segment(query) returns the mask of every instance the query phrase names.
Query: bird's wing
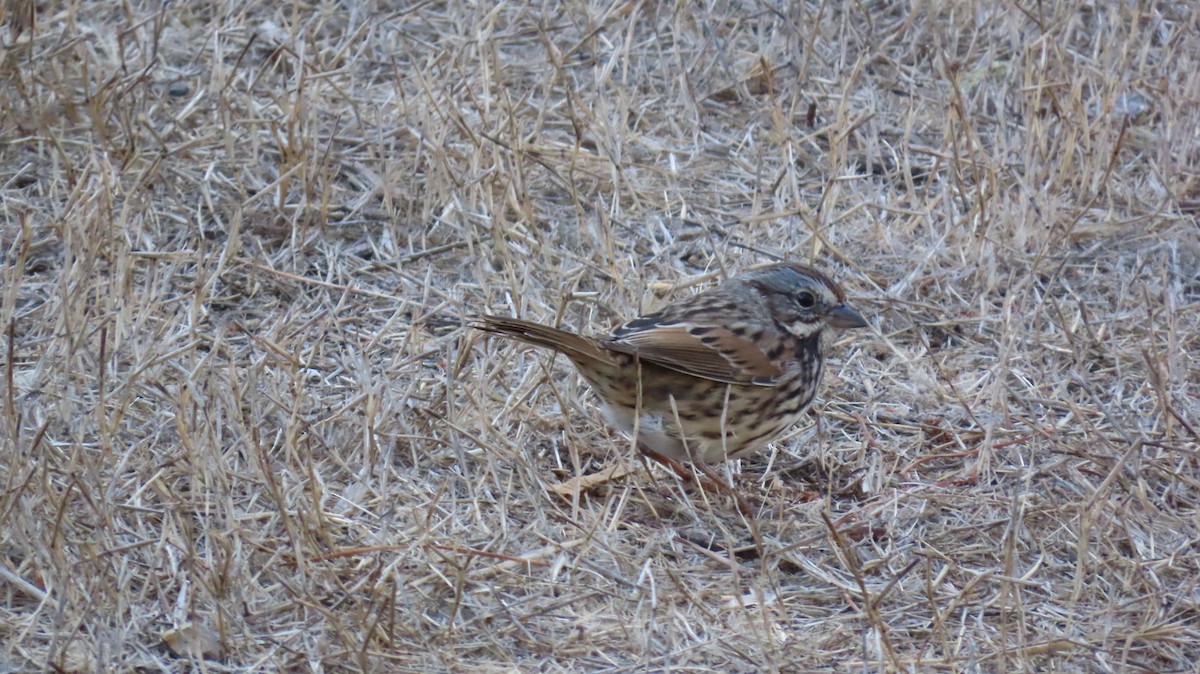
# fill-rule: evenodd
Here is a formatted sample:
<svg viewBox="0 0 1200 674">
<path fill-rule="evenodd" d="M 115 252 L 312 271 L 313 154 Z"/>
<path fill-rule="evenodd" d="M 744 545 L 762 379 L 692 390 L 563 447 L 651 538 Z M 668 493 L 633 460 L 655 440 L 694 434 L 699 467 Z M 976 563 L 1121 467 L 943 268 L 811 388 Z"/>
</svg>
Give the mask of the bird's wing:
<svg viewBox="0 0 1200 674">
<path fill-rule="evenodd" d="M 701 378 L 732 384 L 774 385 L 783 372 L 761 345 L 784 344 L 781 336 L 773 329 L 758 325 L 734 322 L 718 325 L 700 319 L 699 312 L 664 314 L 660 312 L 636 319 L 614 330 L 610 338 L 599 340 L 608 348 L 630 354 L 663 367 Z"/>
</svg>

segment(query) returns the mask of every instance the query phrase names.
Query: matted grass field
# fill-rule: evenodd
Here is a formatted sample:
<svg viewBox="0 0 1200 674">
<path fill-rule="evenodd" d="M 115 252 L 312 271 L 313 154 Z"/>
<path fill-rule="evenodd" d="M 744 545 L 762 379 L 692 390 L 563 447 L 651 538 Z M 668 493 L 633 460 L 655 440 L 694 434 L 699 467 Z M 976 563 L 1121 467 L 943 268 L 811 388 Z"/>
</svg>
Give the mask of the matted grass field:
<svg viewBox="0 0 1200 674">
<path fill-rule="evenodd" d="M 4 260 L 0 292 L 0 671 L 220 671 L 1193 672 L 1200 655 L 1200 7 L 1195 2 L 762 2 L 652 3 L 92 2 L 9 0 L 0 29 L 0 230 Z M 753 265 L 782 258 L 816 263 L 842 281 L 873 327 L 843 334 L 813 413 L 767 451 L 726 468 L 757 511 L 744 517 L 728 497 L 705 493 L 638 459 L 629 442 L 606 428 L 593 396 L 564 358 L 470 331 L 467 317 L 488 310 L 595 332 Z"/>
</svg>

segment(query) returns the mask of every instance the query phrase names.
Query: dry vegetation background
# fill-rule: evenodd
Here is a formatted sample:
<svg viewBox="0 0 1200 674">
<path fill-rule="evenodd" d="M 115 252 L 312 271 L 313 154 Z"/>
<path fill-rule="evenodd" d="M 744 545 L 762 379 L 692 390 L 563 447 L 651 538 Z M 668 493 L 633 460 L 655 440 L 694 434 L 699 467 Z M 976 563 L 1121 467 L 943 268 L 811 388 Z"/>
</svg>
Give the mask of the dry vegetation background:
<svg viewBox="0 0 1200 674">
<path fill-rule="evenodd" d="M 0 671 L 635 671 L 1193 671 L 1200 654 L 1200 336 L 1200 6 L 1192 2 L 860 2 L 559 3 L 11 2 L 0 27 L 0 228 L 4 251 L 0 314 Z M 627 442 L 606 430 L 590 393 L 562 358 L 470 332 L 464 317 L 487 309 L 595 331 L 740 269 L 781 256 L 815 261 L 841 279 L 875 326 L 843 339 L 811 422 L 731 471 L 759 510 L 753 518 L 636 460 Z M 631 472 L 564 499 L 553 487 L 615 466 Z"/>
</svg>

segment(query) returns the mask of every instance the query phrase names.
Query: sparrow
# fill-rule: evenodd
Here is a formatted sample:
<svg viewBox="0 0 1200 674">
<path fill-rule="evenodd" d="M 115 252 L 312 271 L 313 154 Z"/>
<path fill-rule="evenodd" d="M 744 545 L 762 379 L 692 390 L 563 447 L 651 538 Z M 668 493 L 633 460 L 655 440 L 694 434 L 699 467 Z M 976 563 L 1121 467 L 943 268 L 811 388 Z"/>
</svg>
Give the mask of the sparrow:
<svg viewBox="0 0 1200 674">
<path fill-rule="evenodd" d="M 680 462 L 703 466 L 733 459 L 762 448 L 802 418 L 820 389 L 825 358 L 839 330 L 865 327 L 869 323 L 847 300 L 842 287 L 821 271 L 800 263 L 783 262 L 750 270 L 715 287 L 671 302 L 661 310 L 637 317 L 602 336 L 587 336 L 526 320 L 492 315 L 477 316 L 474 328 L 554 350 L 569 358 L 603 403 L 608 423 L 635 440 L 641 452 L 679 472 Z"/>
</svg>

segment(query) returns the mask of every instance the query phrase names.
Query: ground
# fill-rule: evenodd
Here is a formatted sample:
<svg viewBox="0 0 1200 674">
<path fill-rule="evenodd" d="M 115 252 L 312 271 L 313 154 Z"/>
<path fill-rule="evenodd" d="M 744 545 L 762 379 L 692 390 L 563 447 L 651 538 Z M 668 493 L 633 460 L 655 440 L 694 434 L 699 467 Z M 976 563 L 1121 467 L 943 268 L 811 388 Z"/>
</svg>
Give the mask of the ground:
<svg viewBox="0 0 1200 674">
<path fill-rule="evenodd" d="M 11 2 L 3 6 L 0 60 L 0 364 L 0 671 L 930 671 L 1192 672 L 1200 655 L 1200 4 L 1189 2 L 645 3 Z M 755 509 L 750 513 L 639 461 L 628 440 L 607 429 L 595 398 L 564 358 L 470 330 L 470 315 L 490 310 L 594 333 L 749 267 L 779 258 L 814 263 L 838 279 L 872 324 L 839 339 L 813 413 L 763 453 L 723 467 Z"/>
</svg>

